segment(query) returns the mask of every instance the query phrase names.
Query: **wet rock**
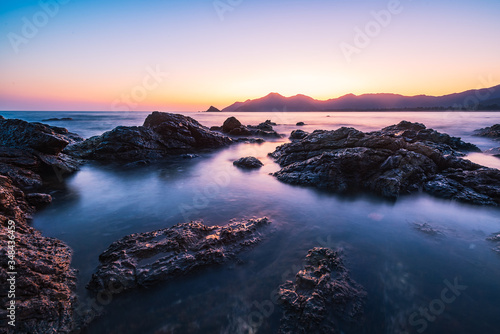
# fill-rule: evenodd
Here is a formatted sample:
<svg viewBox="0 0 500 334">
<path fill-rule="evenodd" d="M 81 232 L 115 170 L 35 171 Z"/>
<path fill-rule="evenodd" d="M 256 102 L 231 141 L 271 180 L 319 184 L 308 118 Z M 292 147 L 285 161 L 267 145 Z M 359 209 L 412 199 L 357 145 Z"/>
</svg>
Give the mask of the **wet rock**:
<svg viewBox="0 0 500 334">
<path fill-rule="evenodd" d="M 260 144 L 265 142 L 266 141 L 262 138 L 251 138 L 241 137 L 243 138 L 238 138 L 234 139 L 235 142 L 242 143 L 255 143 Z"/>
<path fill-rule="evenodd" d="M 39 232 L 28 225 L 28 221 L 35 210 L 27 201 L 23 191 L 16 187 L 8 177 L 0 176 L 0 233 L 4 236 L 9 236 L 9 227 L 15 226 L 15 263 L 16 297 L 16 333 L 70 333 L 74 326 L 74 316 L 73 305 L 77 299 L 74 292 L 76 282 L 76 272 L 70 266 L 72 253 L 70 248 L 59 240 L 42 236 Z M 2 290 L 0 315 L 1 319 L 8 319 L 6 309 L 7 297 L 6 290 Z M 0 256 L 4 259 L 8 258 L 7 238 L 0 249 Z M 0 280 L 5 283 L 10 276 L 3 265 L 0 269 Z"/>
<path fill-rule="evenodd" d="M 35 207 L 36 209 L 40 209 L 45 207 L 51 204 L 52 202 L 52 196 L 48 194 L 40 193 L 31 193 L 26 195 L 26 198 L 29 204 Z"/>
<path fill-rule="evenodd" d="M 80 158 L 104 161 L 132 162 L 142 160 L 156 160 L 175 155 L 196 153 L 201 150 L 218 148 L 226 146 L 233 142 L 230 138 L 208 129 L 190 117 L 177 114 L 154 112 L 146 118 L 143 126 L 136 126 L 130 127 L 120 126 L 99 136 L 92 137 L 83 142 L 70 145 L 65 149 L 65 153 Z"/>
<path fill-rule="evenodd" d="M 494 140 L 500 140 L 500 124 L 496 124 L 492 126 L 480 129 L 474 131 L 474 135 L 482 137 L 485 137 L 490 138 Z"/>
<path fill-rule="evenodd" d="M 298 122 L 297 121 L 296 126 L 303 126 L 306 124 L 303 122 Z"/>
<path fill-rule="evenodd" d="M 209 106 L 211 107 L 205 112 L 221 112 L 219 109 L 213 106 Z"/>
<path fill-rule="evenodd" d="M 302 130 L 293 130 L 290 135 L 289 139 L 294 140 L 299 140 L 305 138 L 309 133 Z"/>
<path fill-rule="evenodd" d="M 258 125 L 251 125 L 245 126 L 241 124 L 241 122 L 234 117 L 230 117 L 223 123 L 222 127 L 211 127 L 215 131 L 220 131 L 231 136 L 239 137 L 242 136 L 267 137 L 270 138 L 280 138 L 281 136 L 274 130 L 272 126 L 276 124 L 268 120 Z"/>
<path fill-rule="evenodd" d="M 250 169 L 256 169 L 261 168 L 264 164 L 258 159 L 254 157 L 243 157 L 233 162 L 233 166 L 234 165 L 241 168 Z"/>
<path fill-rule="evenodd" d="M 459 138 L 451 137 L 426 128 L 423 124 L 404 122 L 372 133 L 364 133 L 353 128 L 343 128 L 333 131 L 317 130 L 303 139 L 279 146 L 271 155 L 283 168 L 274 174 L 280 181 L 292 184 L 306 185 L 341 193 L 353 193 L 363 191 L 369 191 L 388 198 L 396 198 L 401 195 L 422 190 L 439 197 L 483 205 L 498 205 L 500 201 L 500 170 L 487 168 L 460 158 L 464 152 L 478 150 L 474 145 L 462 142 Z"/>
<path fill-rule="evenodd" d="M 150 232 L 129 235 L 113 243 L 99 256 L 100 264 L 87 287 L 91 290 L 96 292 L 113 287 L 119 286 L 121 290 L 150 285 L 184 275 L 207 266 L 219 265 L 236 259 L 236 254 L 257 244 L 263 238 L 262 229 L 271 223 L 266 217 L 238 222 L 232 222 L 225 226 L 207 226 L 199 222 L 194 222 L 178 224 L 172 227 Z"/>
<path fill-rule="evenodd" d="M 423 223 L 418 222 L 414 222 L 412 225 L 416 230 L 428 235 L 433 236 L 435 236 L 441 234 L 441 232 L 437 229 L 433 227 L 429 224 L 425 222 Z"/>
<path fill-rule="evenodd" d="M 489 236 L 486 240 L 491 242 L 495 244 L 496 246 L 491 249 L 500 255 L 500 232 L 492 234 L 490 237 Z"/>
<path fill-rule="evenodd" d="M 339 326 L 339 321 L 352 322 L 360 318 L 363 312 L 363 304 L 366 294 L 361 286 L 351 279 L 339 253 L 327 248 L 315 248 L 308 251 L 304 265 L 304 269 L 299 271 L 296 276 L 295 282 L 288 281 L 279 287 L 278 297 L 282 304 L 284 311 L 279 332 L 283 334 L 288 333 L 305 334 L 312 333 L 341 333 Z"/>
</svg>

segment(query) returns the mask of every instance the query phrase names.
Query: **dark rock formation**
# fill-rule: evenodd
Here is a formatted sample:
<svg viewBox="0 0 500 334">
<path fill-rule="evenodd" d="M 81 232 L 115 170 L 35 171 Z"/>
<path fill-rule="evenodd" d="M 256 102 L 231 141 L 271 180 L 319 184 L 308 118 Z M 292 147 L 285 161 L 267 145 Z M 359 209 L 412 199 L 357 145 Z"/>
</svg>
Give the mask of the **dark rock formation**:
<svg viewBox="0 0 500 334">
<path fill-rule="evenodd" d="M 205 112 L 221 112 L 219 109 L 213 106 L 209 106 L 211 107 Z"/>
<path fill-rule="evenodd" d="M 485 137 L 490 138 L 494 140 L 500 140 L 500 124 L 496 124 L 492 126 L 480 129 L 474 131 L 474 135 L 482 137 Z"/>
<path fill-rule="evenodd" d="M 305 138 L 309 133 L 302 130 L 293 130 L 290 135 L 289 139 L 294 140 L 299 140 Z"/>
<path fill-rule="evenodd" d="M 308 252 L 303 269 L 296 274 L 295 282 L 289 281 L 280 286 L 278 293 L 279 300 L 283 303 L 284 312 L 279 333 L 283 334 L 288 333 L 300 334 L 319 333 L 341 333 L 339 326 L 339 321 L 353 322 L 363 314 L 363 300 L 366 295 L 362 287 L 350 278 L 339 254 L 327 248 L 314 248 Z"/>
<path fill-rule="evenodd" d="M 243 157 L 233 162 L 233 166 L 234 165 L 241 168 L 250 169 L 257 169 L 262 167 L 263 163 L 258 159 L 254 157 Z"/>
<path fill-rule="evenodd" d="M 274 174 L 281 181 L 292 184 L 308 185 L 341 193 L 368 191 L 390 198 L 396 198 L 400 195 L 422 190 L 439 197 L 484 205 L 498 205 L 500 201 L 500 170 L 484 167 L 460 158 L 464 151 L 479 151 L 476 146 L 430 129 L 419 123 L 402 122 L 379 131 L 365 134 L 355 129 L 344 127 L 334 131 L 317 130 L 301 140 L 280 146 L 271 155 L 283 168 Z"/>
<path fill-rule="evenodd" d="M 306 124 L 303 122 L 298 122 L 297 121 L 296 126 L 303 126 Z"/>
<path fill-rule="evenodd" d="M 230 117 L 223 123 L 222 127 L 211 127 L 211 130 L 215 131 L 219 131 L 229 135 L 238 137 L 241 136 L 267 137 L 270 138 L 279 138 L 281 137 L 277 132 L 273 130 L 273 125 L 277 125 L 269 120 L 268 120 L 258 125 L 251 125 L 245 126 L 241 124 L 241 122 L 234 117 Z"/>
<path fill-rule="evenodd" d="M 48 194 L 40 193 L 31 193 L 25 196 L 29 204 L 33 206 L 37 209 L 40 209 L 45 207 L 52 203 L 52 196 Z"/>
<path fill-rule="evenodd" d="M 64 149 L 66 153 L 79 158 L 107 161 L 130 162 L 144 160 L 155 160 L 174 155 L 194 153 L 204 149 L 213 149 L 223 147 L 233 143 L 230 138 L 208 129 L 192 118 L 177 114 L 154 112 L 146 118 L 143 126 L 128 127 L 120 126 L 99 136 L 92 137 L 82 142 L 71 145 Z"/>
<path fill-rule="evenodd" d="M 0 176 L 0 234 L 4 236 L 0 250 L 0 257 L 4 260 L 8 259 L 10 235 L 14 236 L 15 245 L 14 270 L 8 269 L 18 273 L 14 275 L 16 287 L 15 333 L 69 333 L 73 327 L 73 305 L 76 299 L 74 292 L 76 281 L 76 273 L 70 266 L 72 252 L 70 248 L 57 239 L 44 237 L 27 223 L 35 209 L 27 202 L 24 194 L 19 188 L 15 187 L 10 179 L 4 176 Z M 1 305 L 0 312 L 2 322 L 7 321 L 7 303 L 11 301 L 7 296 L 7 289 L 2 288 L 0 292 Z M 3 265 L 0 269 L 0 278 L 3 287 L 11 276 Z M 15 227 L 15 234 L 9 234 L 9 228 Z"/>
<path fill-rule="evenodd" d="M 270 224 L 268 218 L 262 218 L 230 223 L 225 226 L 207 226 L 199 222 L 194 222 L 179 224 L 172 227 L 151 232 L 129 235 L 111 244 L 107 250 L 100 255 L 99 259 L 101 263 L 88 285 L 88 289 L 98 292 L 111 286 L 119 286 L 124 290 L 140 286 L 147 286 L 184 275 L 198 269 L 208 266 L 221 264 L 236 259 L 236 254 L 260 242 L 262 236 L 261 229 Z"/>
<path fill-rule="evenodd" d="M 66 145 L 83 140 L 82 138 L 75 134 L 70 133 L 64 128 L 50 126 L 39 123 L 29 123 L 21 120 L 11 119 L 0 120 L 0 173 L 11 178 L 16 186 L 26 191 L 31 191 L 39 189 L 43 184 L 42 177 L 55 177 L 59 178 L 63 175 L 78 170 L 79 162 L 72 158 L 61 152 Z"/>
</svg>

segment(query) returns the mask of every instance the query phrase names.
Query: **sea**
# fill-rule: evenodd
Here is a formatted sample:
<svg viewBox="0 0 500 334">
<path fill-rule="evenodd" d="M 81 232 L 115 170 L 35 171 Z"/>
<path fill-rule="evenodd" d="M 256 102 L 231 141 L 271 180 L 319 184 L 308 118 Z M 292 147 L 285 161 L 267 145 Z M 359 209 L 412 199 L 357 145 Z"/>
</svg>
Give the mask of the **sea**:
<svg viewBox="0 0 500 334">
<path fill-rule="evenodd" d="M 235 116 L 244 124 L 256 124 L 269 120 L 277 123 L 274 130 L 286 136 L 259 144 L 241 143 L 191 159 L 166 161 L 145 166 L 128 167 L 90 162 L 51 191 L 54 203 L 34 216 L 33 225 L 46 236 L 61 239 L 74 250 L 72 266 L 78 270 L 77 292 L 81 304 L 92 305 L 101 311 L 83 333 L 252 333 L 277 333 L 283 311 L 275 297 L 278 287 L 287 280 L 293 280 L 310 248 L 327 247 L 340 250 L 352 279 L 362 285 L 367 293 L 363 316 L 355 323 L 340 322 L 340 333 L 419 333 L 438 334 L 500 333 L 500 255 L 492 250 L 495 245 L 485 239 L 495 233 L 500 233 L 500 209 L 459 203 L 422 194 L 403 196 L 394 201 L 368 195 L 345 196 L 281 183 L 270 174 L 281 168 L 267 155 L 286 142 L 291 130 L 337 129 L 344 126 L 366 131 L 377 130 L 404 120 L 422 123 L 429 127 L 475 144 L 483 150 L 500 146 L 499 142 L 473 136 L 473 130 L 500 123 L 500 112 L 255 112 L 218 113 L 182 112 L 207 126 L 221 125 L 228 116 Z M 126 235 L 170 227 L 178 223 L 199 220 L 209 225 L 224 225 L 231 221 L 265 216 L 272 221 L 268 234 L 258 246 L 239 255 L 240 261 L 199 271 L 172 281 L 96 300 L 85 287 L 99 263 L 98 257 L 112 242 Z M 104 133 L 119 125 L 142 125 L 149 112 L 81 112 L 14 111 L 0 113 L 4 118 L 16 118 L 63 127 L 86 138 Z M 256 156 L 265 166 L 257 171 L 239 170 L 232 165 L 232 161 L 245 156 Z M 500 168 L 500 159 L 480 153 L 473 153 L 465 158 L 492 168 Z M 428 224 L 440 232 L 427 235 L 415 228 L 416 224 Z M 49 118 L 72 118 L 63 121 Z M 295 126 L 300 120 L 305 126 Z"/>
</svg>

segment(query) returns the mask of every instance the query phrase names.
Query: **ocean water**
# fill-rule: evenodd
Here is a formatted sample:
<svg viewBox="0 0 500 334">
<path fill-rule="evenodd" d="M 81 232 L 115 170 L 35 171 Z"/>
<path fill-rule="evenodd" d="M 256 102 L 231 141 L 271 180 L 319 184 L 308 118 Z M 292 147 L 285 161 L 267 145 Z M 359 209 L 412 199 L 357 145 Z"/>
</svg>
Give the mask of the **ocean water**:
<svg viewBox="0 0 500 334">
<path fill-rule="evenodd" d="M 52 192 L 54 203 L 36 214 L 33 225 L 45 235 L 61 239 L 74 249 L 73 266 L 79 270 L 78 294 L 82 302 L 91 302 L 85 287 L 98 263 L 98 257 L 110 243 L 128 234 L 164 228 L 189 220 L 202 220 L 207 224 L 223 225 L 231 220 L 267 216 L 272 222 L 269 235 L 259 246 L 240 255 L 242 262 L 204 270 L 173 281 L 111 297 L 102 306 L 104 314 L 92 322 L 86 333 L 276 333 L 282 312 L 272 297 L 278 286 L 293 277 L 309 249 L 322 246 L 342 249 L 352 278 L 365 287 L 367 297 L 362 325 L 342 324 L 343 333 L 500 333 L 500 256 L 492 251 L 493 244 L 485 240 L 490 234 L 500 232 L 500 209 L 468 205 L 417 194 L 390 201 L 368 195 L 348 197 L 281 183 L 269 174 L 280 169 L 267 155 L 284 142 L 299 120 L 307 124 L 300 128 L 306 131 L 352 126 L 364 131 L 376 130 L 403 120 L 416 121 L 476 144 L 483 150 L 500 145 L 487 139 L 471 136 L 474 129 L 500 123 L 500 113 L 490 112 L 362 112 L 299 113 L 275 112 L 271 113 L 186 113 L 208 126 L 219 125 L 232 114 L 245 124 L 257 124 L 269 119 L 279 124 L 274 128 L 287 137 L 261 144 L 238 144 L 189 160 L 177 160 L 132 168 L 89 163 L 66 180 L 65 184 Z M 97 135 L 118 125 L 141 125 L 148 113 L 90 112 L 1 112 L 4 117 L 39 121 L 53 117 L 72 117 L 72 121 L 55 121 L 46 123 L 64 127 L 85 137 Z M 232 166 L 232 161 L 249 154 L 264 161 L 264 167 L 256 171 L 242 171 Z M 464 286 L 451 303 L 442 303 L 442 292 L 450 283 Z M 470 159 L 492 167 L 500 167 L 499 159 L 475 153 Z M 442 232 L 434 237 L 415 230 L 413 223 L 427 223 Z M 427 316 L 419 314 L 429 308 L 435 311 Z"/>
</svg>

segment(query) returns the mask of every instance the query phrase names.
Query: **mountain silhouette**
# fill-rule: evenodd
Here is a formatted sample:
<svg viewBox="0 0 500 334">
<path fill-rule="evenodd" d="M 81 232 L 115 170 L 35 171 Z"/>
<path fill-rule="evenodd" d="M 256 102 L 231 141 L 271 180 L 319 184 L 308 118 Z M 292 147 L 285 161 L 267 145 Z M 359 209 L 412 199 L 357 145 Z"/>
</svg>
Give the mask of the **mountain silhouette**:
<svg viewBox="0 0 500 334">
<path fill-rule="evenodd" d="M 421 110 L 441 109 L 464 110 L 500 110 L 500 85 L 494 87 L 468 91 L 441 96 L 429 96 L 425 95 L 409 96 L 382 93 L 378 94 L 367 94 L 359 95 L 349 94 L 333 99 L 323 101 L 314 99 L 308 96 L 299 94 L 288 98 L 277 93 L 271 93 L 264 97 L 243 102 L 237 102 L 223 109 L 222 112 L 245 112 L 278 111 L 346 111 L 381 110 L 396 110 L 400 109 Z"/>
</svg>

